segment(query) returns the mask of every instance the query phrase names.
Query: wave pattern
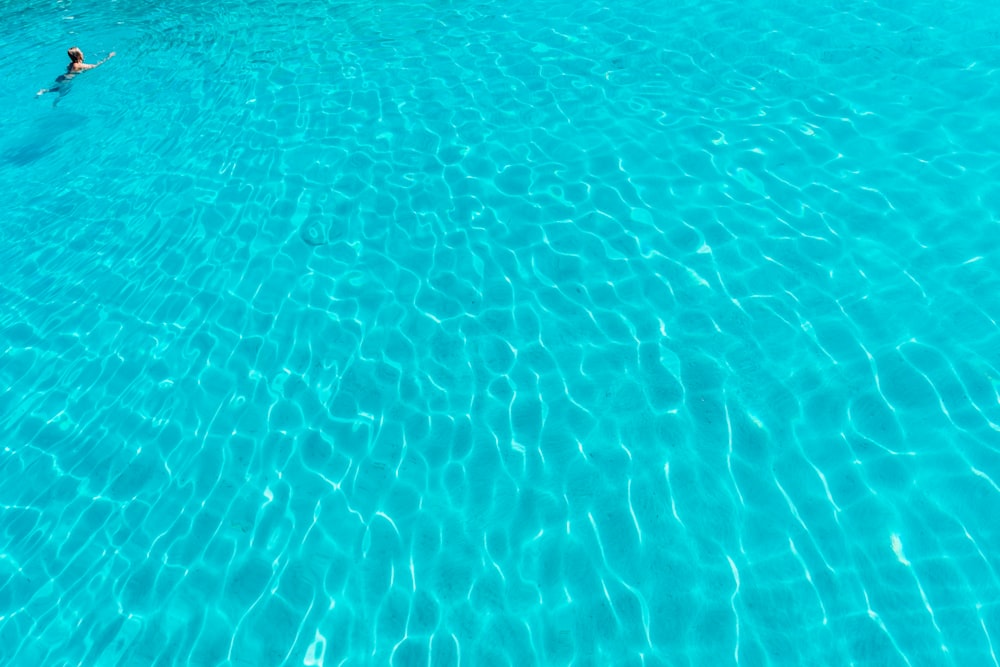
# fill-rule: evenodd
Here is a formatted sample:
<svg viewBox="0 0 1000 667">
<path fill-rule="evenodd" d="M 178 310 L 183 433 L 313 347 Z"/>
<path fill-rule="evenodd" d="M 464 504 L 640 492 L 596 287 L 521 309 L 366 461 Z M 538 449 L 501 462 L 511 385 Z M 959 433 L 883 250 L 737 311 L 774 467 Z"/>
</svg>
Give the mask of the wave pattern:
<svg viewBox="0 0 1000 667">
<path fill-rule="evenodd" d="M 8 213 L 0 227 L 0 430 L 0 657 L 8 664 L 273 665 L 782 664 L 998 664 L 1000 405 L 998 226 L 997 54 L 988 5 L 850 3 L 827 6 L 632 2 L 613 10 L 598 3 L 227 3 L 208 6 L 66 3 L 47 11 L 4 6 L 3 121 L 16 129 L 0 141 L 0 170 Z M 29 97 L 50 70 L 13 67 L 18 38 L 41 63 L 71 42 L 119 58 L 79 79 L 55 108 Z"/>
</svg>

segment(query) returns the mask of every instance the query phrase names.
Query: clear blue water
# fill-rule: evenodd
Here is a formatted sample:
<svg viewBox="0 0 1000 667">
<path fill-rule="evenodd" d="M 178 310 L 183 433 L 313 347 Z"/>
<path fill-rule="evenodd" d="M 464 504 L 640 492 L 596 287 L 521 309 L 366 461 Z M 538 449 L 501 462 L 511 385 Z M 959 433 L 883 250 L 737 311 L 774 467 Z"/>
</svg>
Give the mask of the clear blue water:
<svg viewBox="0 0 1000 667">
<path fill-rule="evenodd" d="M 0 4 L 0 665 L 997 665 L 1000 646 L 1000 137 L 1000 10 L 988 2 L 624 2 L 612 7 L 593 2 L 99 2 Z M 33 97 L 62 71 L 72 44 L 94 62 L 115 49 L 116 59 L 75 79 L 68 94 Z"/>
</svg>

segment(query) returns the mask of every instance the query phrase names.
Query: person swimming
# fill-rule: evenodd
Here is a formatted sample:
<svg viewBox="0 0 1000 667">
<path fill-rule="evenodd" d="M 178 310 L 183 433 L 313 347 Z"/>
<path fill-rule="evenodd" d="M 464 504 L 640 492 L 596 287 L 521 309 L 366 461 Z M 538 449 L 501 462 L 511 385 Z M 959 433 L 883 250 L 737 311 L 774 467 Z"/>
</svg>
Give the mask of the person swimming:
<svg viewBox="0 0 1000 667">
<path fill-rule="evenodd" d="M 39 97 L 47 93 L 59 93 L 60 98 L 69 91 L 69 84 L 75 76 L 84 71 L 95 68 L 103 64 L 116 55 L 114 52 L 109 53 L 107 57 L 95 64 L 88 64 L 84 62 L 84 54 L 79 48 L 74 46 L 68 49 L 67 53 L 71 61 L 67 67 L 66 73 L 58 77 L 55 83 L 52 87 L 39 90 L 35 97 Z M 58 97 L 54 105 L 58 102 Z"/>
</svg>

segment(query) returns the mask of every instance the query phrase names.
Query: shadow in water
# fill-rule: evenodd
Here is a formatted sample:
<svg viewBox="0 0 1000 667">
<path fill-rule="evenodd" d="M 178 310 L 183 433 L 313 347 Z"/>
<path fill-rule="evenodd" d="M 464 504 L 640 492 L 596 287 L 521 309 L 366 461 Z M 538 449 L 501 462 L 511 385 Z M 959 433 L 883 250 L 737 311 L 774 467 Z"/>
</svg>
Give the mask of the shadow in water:
<svg viewBox="0 0 1000 667">
<path fill-rule="evenodd" d="M 0 161 L 18 166 L 26 166 L 32 164 L 57 149 L 65 135 L 70 132 L 79 132 L 88 119 L 80 113 L 42 113 L 19 135 L 9 136 L 0 149 Z"/>
</svg>

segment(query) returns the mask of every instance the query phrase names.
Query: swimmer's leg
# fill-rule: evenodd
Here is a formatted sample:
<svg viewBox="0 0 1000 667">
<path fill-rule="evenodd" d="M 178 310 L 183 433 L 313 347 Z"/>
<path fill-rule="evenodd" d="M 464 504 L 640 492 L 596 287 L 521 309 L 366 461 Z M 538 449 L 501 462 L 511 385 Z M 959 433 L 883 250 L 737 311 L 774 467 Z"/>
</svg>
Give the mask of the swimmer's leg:
<svg viewBox="0 0 1000 667">
<path fill-rule="evenodd" d="M 36 97 L 40 97 L 45 94 L 50 93 L 57 93 L 57 91 L 61 95 L 65 94 L 65 89 L 57 83 L 57 84 L 50 88 L 45 88 L 41 89 L 36 93 Z"/>
<path fill-rule="evenodd" d="M 56 78 L 55 83 L 51 88 L 43 88 L 36 93 L 36 97 L 39 97 L 47 93 L 54 93 L 58 92 L 61 96 L 67 93 L 69 89 L 68 87 L 71 77 L 65 75 L 61 75 Z"/>
</svg>

